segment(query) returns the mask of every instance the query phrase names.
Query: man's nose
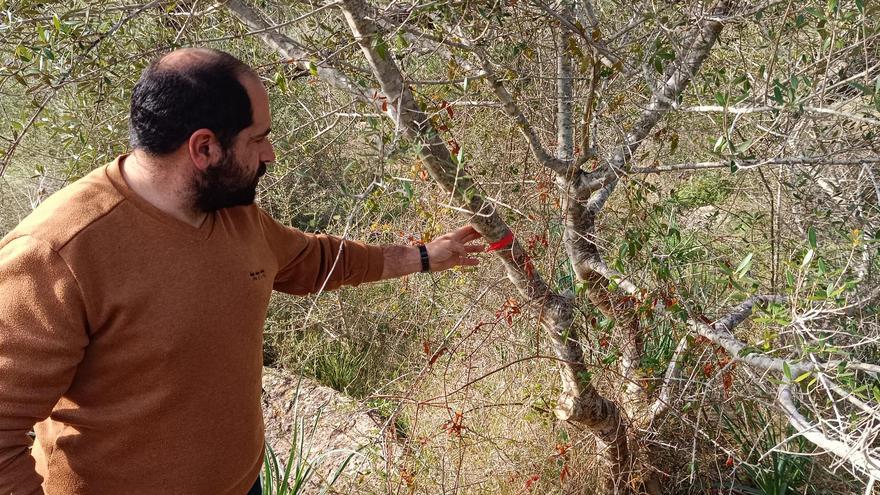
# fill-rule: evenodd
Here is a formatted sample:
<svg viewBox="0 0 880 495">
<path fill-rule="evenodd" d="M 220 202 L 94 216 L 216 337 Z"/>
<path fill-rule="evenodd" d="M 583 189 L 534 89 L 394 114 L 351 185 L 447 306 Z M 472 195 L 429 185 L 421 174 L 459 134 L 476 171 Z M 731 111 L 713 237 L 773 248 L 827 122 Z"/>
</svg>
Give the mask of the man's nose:
<svg viewBox="0 0 880 495">
<path fill-rule="evenodd" d="M 267 149 L 261 153 L 260 160 L 267 163 L 276 161 L 276 155 L 274 150 L 274 146 L 268 141 Z"/>
</svg>

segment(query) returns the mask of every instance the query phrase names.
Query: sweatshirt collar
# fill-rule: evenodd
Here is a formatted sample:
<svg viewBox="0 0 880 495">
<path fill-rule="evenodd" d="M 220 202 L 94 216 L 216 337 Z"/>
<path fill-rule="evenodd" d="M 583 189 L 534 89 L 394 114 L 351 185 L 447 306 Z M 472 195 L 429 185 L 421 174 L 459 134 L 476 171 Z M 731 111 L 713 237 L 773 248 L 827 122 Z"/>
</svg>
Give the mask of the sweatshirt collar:
<svg viewBox="0 0 880 495">
<path fill-rule="evenodd" d="M 125 160 L 130 154 L 124 154 L 119 156 L 112 162 L 106 166 L 106 173 L 113 186 L 132 204 L 138 209 L 161 223 L 169 229 L 200 240 L 207 240 L 211 235 L 215 222 L 216 212 L 210 212 L 199 227 L 195 227 L 188 223 L 176 218 L 154 206 L 134 191 L 125 180 L 121 170 Z"/>
</svg>

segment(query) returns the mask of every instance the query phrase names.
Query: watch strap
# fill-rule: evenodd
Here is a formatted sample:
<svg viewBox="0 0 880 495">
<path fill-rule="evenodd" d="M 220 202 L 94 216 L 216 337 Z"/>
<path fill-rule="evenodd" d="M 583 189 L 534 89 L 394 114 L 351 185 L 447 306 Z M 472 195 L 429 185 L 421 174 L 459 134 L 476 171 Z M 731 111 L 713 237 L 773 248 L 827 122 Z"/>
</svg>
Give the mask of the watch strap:
<svg viewBox="0 0 880 495">
<path fill-rule="evenodd" d="M 421 265 L 422 269 L 421 272 L 424 273 L 430 272 L 430 267 L 429 258 L 426 246 L 423 244 L 419 244 L 418 247 L 420 253 Z"/>
</svg>

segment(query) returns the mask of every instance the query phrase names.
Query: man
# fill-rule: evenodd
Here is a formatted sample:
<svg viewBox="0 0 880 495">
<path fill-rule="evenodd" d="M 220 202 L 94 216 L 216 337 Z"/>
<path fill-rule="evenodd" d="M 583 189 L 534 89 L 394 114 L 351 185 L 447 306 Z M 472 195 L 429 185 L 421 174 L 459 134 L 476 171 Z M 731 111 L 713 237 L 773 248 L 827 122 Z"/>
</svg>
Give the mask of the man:
<svg viewBox="0 0 880 495">
<path fill-rule="evenodd" d="M 263 325 L 271 290 L 304 294 L 425 271 L 477 264 L 478 234 L 468 226 L 420 247 L 372 246 L 328 236 L 310 235 L 282 226 L 253 204 L 257 182 L 276 155 L 267 137 L 271 129 L 268 96 L 254 72 L 232 56 L 210 49 L 182 49 L 163 56 L 146 70 L 133 91 L 130 124 L 133 152 L 95 171 L 49 198 L 0 242 L 0 494 L 256 494 L 263 449 L 263 429 L 260 405 Z M 28 433 L 33 426 L 37 437 L 31 450 Z"/>
</svg>

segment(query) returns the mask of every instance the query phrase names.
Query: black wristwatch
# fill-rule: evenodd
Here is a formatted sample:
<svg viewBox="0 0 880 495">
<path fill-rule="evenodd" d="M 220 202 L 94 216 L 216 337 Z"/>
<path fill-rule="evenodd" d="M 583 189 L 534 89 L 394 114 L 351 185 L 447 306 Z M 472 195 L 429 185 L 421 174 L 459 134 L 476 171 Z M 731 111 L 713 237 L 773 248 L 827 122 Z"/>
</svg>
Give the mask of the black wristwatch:
<svg viewBox="0 0 880 495">
<path fill-rule="evenodd" d="M 423 244 L 419 244 L 418 247 L 420 253 L 421 263 L 422 268 L 421 272 L 424 273 L 430 272 L 429 258 L 426 246 Z"/>
</svg>

